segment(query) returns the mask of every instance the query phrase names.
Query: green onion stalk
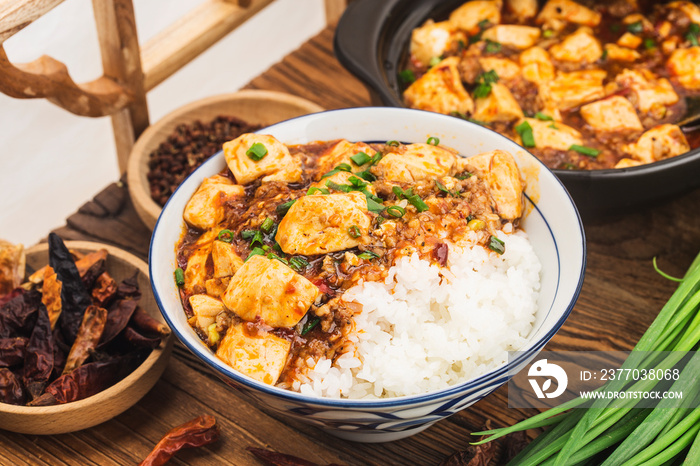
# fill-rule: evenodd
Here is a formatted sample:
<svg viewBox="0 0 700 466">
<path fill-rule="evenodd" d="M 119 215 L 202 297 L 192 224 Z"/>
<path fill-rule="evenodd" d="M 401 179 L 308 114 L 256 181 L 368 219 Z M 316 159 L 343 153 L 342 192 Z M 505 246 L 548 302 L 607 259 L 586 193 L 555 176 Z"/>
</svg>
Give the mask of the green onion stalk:
<svg viewBox="0 0 700 466">
<path fill-rule="evenodd" d="M 509 427 L 474 433 L 489 436 L 476 444 L 489 442 L 513 432 L 543 427 L 550 427 L 534 440 L 508 464 L 517 465 L 560 465 L 600 464 L 607 466 L 661 465 L 686 459 L 683 464 L 700 465 L 700 356 L 700 253 L 682 278 L 678 287 L 622 365 L 622 369 L 654 368 L 663 370 L 672 368 L 684 358 L 688 360 L 680 373 L 680 378 L 672 383 L 668 391 L 683 392 L 684 399 L 662 399 L 655 408 L 636 408 L 639 401 L 633 398 L 595 399 L 576 398 Z M 616 391 L 650 391 L 661 381 L 646 379 L 629 382 L 621 378 L 610 382 L 599 390 Z M 674 279 L 658 271 L 666 278 Z M 688 359 L 687 354 L 695 351 Z"/>
</svg>

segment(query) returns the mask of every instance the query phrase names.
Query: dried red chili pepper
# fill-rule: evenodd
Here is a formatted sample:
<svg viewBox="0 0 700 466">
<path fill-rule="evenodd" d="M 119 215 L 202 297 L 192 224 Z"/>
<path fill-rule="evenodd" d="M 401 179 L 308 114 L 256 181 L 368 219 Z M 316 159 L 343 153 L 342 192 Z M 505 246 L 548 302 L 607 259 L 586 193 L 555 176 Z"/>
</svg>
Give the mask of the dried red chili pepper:
<svg viewBox="0 0 700 466">
<path fill-rule="evenodd" d="M 59 404 L 71 402 L 89 397 L 111 386 L 133 370 L 135 364 L 141 363 L 134 354 L 110 359 L 105 361 L 92 362 L 81 366 L 66 374 L 61 376 L 46 387 L 44 396 L 29 405 L 41 405 L 50 396 Z"/>
<path fill-rule="evenodd" d="M 166 337 L 170 335 L 171 331 L 169 327 L 153 317 L 140 307 L 137 307 L 131 318 L 131 323 L 138 329 L 147 334 L 156 334 L 162 337 Z"/>
<path fill-rule="evenodd" d="M 62 311 L 62 306 L 61 295 L 62 285 L 53 269 L 50 266 L 45 268 L 45 272 L 42 287 L 42 303 L 46 306 L 51 324 L 51 328 L 54 329 Z"/>
<path fill-rule="evenodd" d="M 165 464 L 168 461 L 181 449 L 205 446 L 218 440 L 220 433 L 214 417 L 210 415 L 204 415 L 196 418 L 174 428 L 167 432 L 150 453 L 140 464 L 140 466 L 156 466 Z"/>
<path fill-rule="evenodd" d="M 449 250 L 447 244 L 443 243 L 437 243 L 435 247 L 432 251 L 432 255 L 439 265 L 446 266 Z"/>
<path fill-rule="evenodd" d="M 153 349 L 157 348 L 160 344 L 161 340 L 160 336 L 156 337 L 148 337 L 141 334 L 131 327 L 126 327 L 123 333 L 123 338 L 133 346 L 137 348 L 142 348 Z"/>
<path fill-rule="evenodd" d="M 86 359 L 90 356 L 90 352 L 96 348 L 104 330 L 107 317 L 107 310 L 91 304 L 86 310 L 80 327 L 66 360 L 62 375 L 70 372 L 84 363 Z"/>
<path fill-rule="evenodd" d="M 10 292 L 1 296 L 0 297 L 0 307 L 4 305 L 9 301 L 14 298 L 24 293 L 25 290 L 21 288 L 15 288 Z"/>
<path fill-rule="evenodd" d="M 92 300 L 81 279 L 73 257 L 59 236 L 54 233 L 49 233 L 49 265 L 53 268 L 62 284 L 61 298 L 62 304 L 62 311 L 59 320 L 59 325 L 66 341 L 74 341 L 86 308 L 92 304 Z"/>
<path fill-rule="evenodd" d="M 100 249 L 100 250 L 89 253 L 75 260 L 75 264 L 80 276 L 85 280 L 86 276 L 89 282 L 85 283 L 87 289 L 90 289 L 89 283 L 91 283 L 88 276 L 89 274 L 93 274 L 92 279 L 93 281 L 101 272 L 95 274 L 96 270 L 90 271 L 94 266 L 102 261 L 106 261 L 109 252 L 105 249 Z M 104 267 L 105 263 L 101 266 Z M 102 272 L 105 272 L 103 268 Z"/>
<path fill-rule="evenodd" d="M 94 263 L 84 272 L 86 273 L 81 273 L 81 278 L 86 289 L 86 290 L 90 290 L 93 288 L 98 277 L 104 273 L 106 269 L 106 259 L 100 259 Z M 80 274 L 80 267 L 79 272 Z"/>
<path fill-rule="evenodd" d="M 93 303 L 102 307 L 107 303 L 115 296 L 117 289 L 116 281 L 111 276 L 108 272 L 105 272 L 98 276 L 96 281 L 92 290 L 92 295 Z"/>
<path fill-rule="evenodd" d="M 36 314 L 41 302 L 41 295 L 37 290 L 28 291 L 16 296 L 6 303 L 0 309 L 0 338 L 19 336 L 27 336 L 30 334 L 36 318 Z"/>
<path fill-rule="evenodd" d="M 49 317 L 45 306 L 41 305 L 38 311 L 37 320 L 26 348 L 26 352 L 24 362 L 24 372 L 23 381 L 25 387 L 33 399 L 39 396 L 43 391 L 49 379 L 53 369 L 54 361 L 53 347 L 54 345 Z"/>
<path fill-rule="evenodd" d="M 28 338 L 22 337 L 18 337 L 14 338 L 0 338 L 0 367 L 11 367 L 23 363 L 25 357 L 26 347 L 28 342 Z"/>
<path fill-rule="evenodd" d="M 98 346 L 102 347 L 114 339 L 118 334 L 122 332 L 128 323 L 138 304 L 137 300 L 131 299 L 120 299 L 111 306 L 108 312 L 107 321 L 101 338 Z"/>
<path fill-rule="evenodd" d="M 25 396 L 22 385 L 13 372 L 6 368 L 0 368 L 0 402 L 15 405 L 23 405 L 25 402 Z"/>
</svg>

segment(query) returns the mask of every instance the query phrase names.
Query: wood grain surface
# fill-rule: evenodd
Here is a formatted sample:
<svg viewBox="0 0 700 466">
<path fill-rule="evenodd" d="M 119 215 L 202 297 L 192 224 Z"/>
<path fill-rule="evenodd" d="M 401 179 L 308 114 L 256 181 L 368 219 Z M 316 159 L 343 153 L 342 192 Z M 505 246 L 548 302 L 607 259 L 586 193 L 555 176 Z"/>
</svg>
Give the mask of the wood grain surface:
<svg viewBox="0 0 700 466">
<path fill-rule="evenodd" d="M 467 447 L 471 432 L 480 429 L 488 419 L 494 427 L 509 425 L 535 412 L 508 408 L 506 387 L 502 388 L 478 403 L 410 438 L 386 444 L 358 444 L 337 439 L 317 429 L 268 411 L 222 383 L 181 345 L 176 345 L 171 361 L 162 378 L 145 398 L 130 410 L 110 421 L 88 430 L 58 436 L 29 436 L 0 431 L 0 464 L 134 464 L 146 455 L 162 434 L 174 426 L 202 414 L 214 414 L 221 427 L 221 440 L 211 447 L 180 452 L 172 464 L 263 464 L 244 449 L 249 446 L 268 448 L 322 464 L 437 464 L 453 453 Z M 700 189 L 663 205 L 650 207 L 645 211 L 585 225 L 588 244 L 586 276 L 580 298 L 566 323 L 545 350 L 631 350 L 676 286 L 653 271 L 652 258 L 657 257 L 659 266 L 670 275 L 681 276 L 700 249 Z M 370 95 L 363 85 L 343 69 L 332 54 L 332 31 L 330 27 L 249 84 L 249 88 L 278 90 L 302 96 L 327 108 L 370 105 Z M 146 258 L 150 234 L 138 219 L 122 182 L 108 187 L 67 219 L 66 226 L 55 230 L 66 239 L 85 239 L 113 244 Z"/>
</svg>

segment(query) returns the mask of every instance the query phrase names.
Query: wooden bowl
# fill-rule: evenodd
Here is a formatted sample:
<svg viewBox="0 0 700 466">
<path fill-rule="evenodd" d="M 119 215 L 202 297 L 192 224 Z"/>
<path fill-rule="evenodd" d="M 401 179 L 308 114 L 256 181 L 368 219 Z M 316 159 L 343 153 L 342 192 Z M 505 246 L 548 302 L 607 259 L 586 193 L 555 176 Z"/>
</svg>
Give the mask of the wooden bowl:
<svg viewBox="0 0 700 466">
<path fill-rule="evenodd" d="M 303 98 L 279 92 L 259 90 L 245 90 L 234 93 L 215 96 L 196 101 L 177 109 L 146 129 L 136 142 L 131 152 L 127 167 L 127 180 L 129 192 L 138 215 L 147 227 L 153 230 L 162 208 L 151 198 L 149 183 L 147 177 L 149 156 L 174 130 L 178 125 L 199 120 L 206 124 L 219 115 L 234 116 L 250 124 L 267 126 L 285 120 L 306 114 L 320 112 L 323 108 Z"/>
<path fill-rule="evenodd" d="M 129 375 L 114 385 L 93 396 L 77 401 L 60 405 L 39 407 L 19 406 L 0 403 L 0 428 L 16 432 L 37 435 L 67 433 L 91 427 L 106 421 L 120 414 L 135 404 L 151 389 L 162 374 L 167 364 L 172 348 L 174 338 L 172 334 L 153 350 L 146 360 Z M 92 242 L 66 241 L 66 247 L 86 254 L 103 248 L 108 251 L 107 270 L 117 282 L 133 275 L 138 270 L 138 282 L 142 295 L 139 303 L 141 308 L 160 321 L 164 322 L 155 301 L 151 288 L 147 264 L 132 254 L 111 246 Z M 26 255 L 28 270 L 37 270 L 48 263 L 48 243 L 42 243 L 27 250 Z"/>
</svg>

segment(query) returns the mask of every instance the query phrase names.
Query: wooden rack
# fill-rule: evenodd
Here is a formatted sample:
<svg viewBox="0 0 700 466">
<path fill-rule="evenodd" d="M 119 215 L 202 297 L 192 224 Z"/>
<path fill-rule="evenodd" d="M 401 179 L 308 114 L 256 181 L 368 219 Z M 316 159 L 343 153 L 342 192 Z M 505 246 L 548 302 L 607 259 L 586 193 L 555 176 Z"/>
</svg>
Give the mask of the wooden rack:
<svg viewBox="0 0 700 466">
<path fill-rule="evenodd" d="M 59 5 L 64 0 L 7 0 L 0 5 L 0 91 L 9 96 L 23 99 L 44 98 L 74 114 L 91 117 L 111 116 L 120 171 L 124 172 L 130 151 L 136 139 L 150 123 L 146 95 L 151 90 L 273 1 L 269 0 L 206 0 L 143 45 L 138 41 L 132 0 L 92 0 L 102 59 L 103 76 L 88 83 L 75 83 L 64 64 L 48 56 L 43 56 L 30 63 L 14 64 L 9 61 L 3 47 L 4 41 Z M 345 7 L 346 0 L 325 0 L 327 22 L 336 21 Z"/>
</svg>

